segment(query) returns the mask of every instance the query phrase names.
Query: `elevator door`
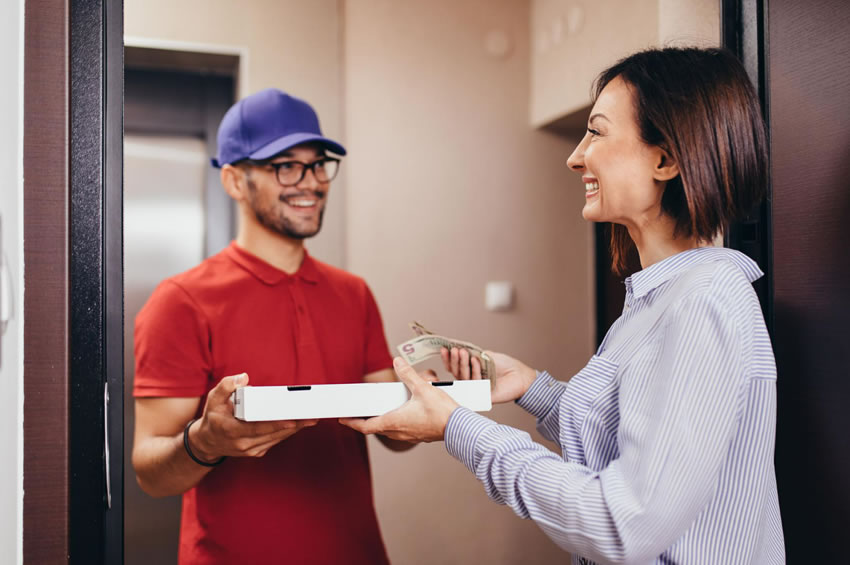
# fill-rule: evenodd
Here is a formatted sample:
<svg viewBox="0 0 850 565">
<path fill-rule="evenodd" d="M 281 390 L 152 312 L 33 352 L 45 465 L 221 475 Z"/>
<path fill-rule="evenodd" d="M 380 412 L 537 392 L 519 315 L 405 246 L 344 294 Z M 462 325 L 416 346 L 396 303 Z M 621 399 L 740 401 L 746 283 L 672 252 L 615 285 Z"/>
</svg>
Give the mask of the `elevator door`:
<svg viewBox="0 0 850 565">
<path fill-rule="evenodd" d="M 205 143 L 199 138 L 174 136 L 136 135 L 128 134 L 124 141 L 125 183 L 124 201 L 125 321 L 125 451 L 125 565 L 142 565 L 152 563 L 163 565 L 176 563 L 181 502 L 179 497 L 155 499 L 145 494 L 136 483 L 131 461 L 134 408 L 132 393 L 134 376 L 133 325 L 137 313 L 161 280 L 195 266 L 203 259 L 205 234 L 204 192 L 206 171 L 209 165 Z"/>
<path fill-rule="evenodd" d="M 191 268 L 226 246 L 234 234 L 234 205 L 220 184 L 218 172 L 210 166 L 210 157 L 215 153 L 217 125 L 234 99 L 234 76 L 222 76 L 221 71 L 211 72 L 203 67 L 180 70 L 156 68 L 157 63 L 194 59 L 183 52 L 179 56 L 162 51 L 128 47 L 125 72 L 124 143 L 125 174 L 124 185 L 125 342 L 124 419 L 124 510 L 124 560 L 127 565 L 155 563 L 165 565 L 176 563 L 181 497 L 155 499 L 144 493 L 137 484 L 131 460 L 135 424 L 133 390 L 134 375 L 133 328 L 135 317 L 154 289 L 164 279 Z M 197 60 L 209 62 L 209 54 Z"/>
</svg>

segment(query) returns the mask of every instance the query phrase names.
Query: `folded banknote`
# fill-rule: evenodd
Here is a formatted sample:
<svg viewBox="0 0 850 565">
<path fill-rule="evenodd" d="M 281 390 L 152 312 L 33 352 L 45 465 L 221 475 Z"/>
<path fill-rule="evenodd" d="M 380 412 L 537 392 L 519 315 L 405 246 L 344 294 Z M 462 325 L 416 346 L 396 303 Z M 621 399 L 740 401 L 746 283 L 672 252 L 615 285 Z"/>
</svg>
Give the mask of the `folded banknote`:
<svg viewBox="0 0 850 565">
<path fill-rule="evenodd" d="M 491 357 L 484 352 L 482 348 L 472 343 L 435 334 L 418 322 L 410 322 L 410 327 L 417 336 L 397 346 L 399 353 L 410 365 L 415 365 L 424 361 L 440 355 L 441 349 L 462 348 L 467 350 L 470 355 L 479 359 L 481 366 L 481 373 L 483 378 L 492 380 L 495 373 L 494 363 Z"/>
</svg>

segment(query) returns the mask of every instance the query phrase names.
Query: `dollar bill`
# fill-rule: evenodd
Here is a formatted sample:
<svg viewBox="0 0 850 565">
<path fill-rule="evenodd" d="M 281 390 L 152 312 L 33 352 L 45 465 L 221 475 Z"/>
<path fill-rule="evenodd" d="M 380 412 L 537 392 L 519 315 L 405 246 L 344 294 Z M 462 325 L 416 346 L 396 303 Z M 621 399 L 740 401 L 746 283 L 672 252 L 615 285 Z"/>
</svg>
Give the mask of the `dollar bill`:
<svg viewBox="0 0 850 565">
<path fill-rule="evenodd" d="M 417 322 L 413 322 L 409 325 L 417 336 L 397 346 L 399 353 L 410 365 L 415 365 L 424 361 L 440 355 L 441 348 L 462 348 L 467 350 L 471 356 L 477 357 L 480 361 L 482 377 L 491 380 L 491 385 L 495 372 L 494 362 L 491 357 L 484 352 L 479 346 L 471 343 L 435 334 Z"/>
<path fill-rule="evenodd" d="M 425 328 L 422 324 L 417 321 L 413 321 L 409 323 L 409 326 L 414 333 L 419 336 L 426 335 L 435 335 L 435 333 Z"/>
</svg>

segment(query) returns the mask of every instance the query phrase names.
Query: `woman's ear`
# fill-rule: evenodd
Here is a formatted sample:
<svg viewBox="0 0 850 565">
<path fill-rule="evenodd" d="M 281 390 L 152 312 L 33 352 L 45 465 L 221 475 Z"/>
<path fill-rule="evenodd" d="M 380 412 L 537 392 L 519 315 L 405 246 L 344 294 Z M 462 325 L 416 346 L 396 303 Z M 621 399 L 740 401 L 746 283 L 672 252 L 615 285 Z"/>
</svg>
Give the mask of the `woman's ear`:
<svg viewBox="0 0 850 565">
<path fill-rule="evenodd" d="M 656 181 L 668 181 L 679 175 L 680 171 L 677 163 L 667 151 L 662 148 L 658 147 L 656 149 L 656 164 L 653 176 Z"/>
<path fill-rule="evenodd" d="M 238 202 L 244 199 L 245 195 L 247 179 L 245 177 L 245 173 L 242 169 L 233 166 L 229 164 L 225 164 L 221 169 L 220 173 L 222 185 L 229 196 L 234 200 Z"/>
</svg>

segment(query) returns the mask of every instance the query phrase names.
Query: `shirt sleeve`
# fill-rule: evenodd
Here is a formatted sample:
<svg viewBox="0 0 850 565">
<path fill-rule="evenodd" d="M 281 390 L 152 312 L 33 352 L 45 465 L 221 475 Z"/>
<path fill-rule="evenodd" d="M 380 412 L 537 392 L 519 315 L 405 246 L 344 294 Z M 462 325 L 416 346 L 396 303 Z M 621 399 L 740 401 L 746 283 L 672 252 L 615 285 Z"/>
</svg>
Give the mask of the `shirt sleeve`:
<svg viewBox="0 0 850 565">
<path fill-rule="evenodd" d="M 709 503 L 717 486 L 745 399 L 746 371 L 741 356 L 740 333 L 732 315 L 709 293 L 689 297 L 664 316 L 665 327 L 657 368 L 651 373 L 623 373 L 619 393 L 620 425 L 618 429 L 619 457 L 598 473 L 578 463 L 567 462 L 533 441 L 525 432 L 499 425 L 461 407 L 452 414 L 446 430 L 446 449 L 474 472 L 493 501 L 509 505 L 518 516 L 534 520 L 559 546 L 569 551 L 604 562 L 650 562 L 682 536 Z M 650 402 L 637 402 L 638 395 L 648 395 Z M 648 407 L 642 412 L 631 407 L 645 403 Z"/>
<path fill-rule="evenodd" d="M 537 377 L 523 396 L 516 400 L 516 404 L 537 418 L 537 429 L 544 438 L 557 444 L 559 449 L 563 449 L 560 440 L 560 401 L 566 387 L 566 383 L 555 380 L 547 371 L 537 372 Z"/>
<path fill-rule="evenodd" d="M 366 285 L 365 292 L 365 299 L 366 313 L 365 330 L 364 375 L 392 367 L 392 358 L 389 351 L 381 317 L 377 304 L 370 289 Z"/>
<path fill-rule="evenodd" d="M 199 308 L 188 293 L 174 281 L 166 280 L 157 287 L 135 319 L 134 346 L 136 363 L 134 381 L 134 397 L 199 397 L 207 393 L 213 364 L 210 346 L 210 332 L 209 325 Z"/>
</svg>

